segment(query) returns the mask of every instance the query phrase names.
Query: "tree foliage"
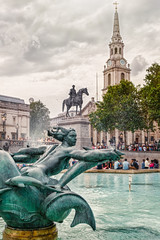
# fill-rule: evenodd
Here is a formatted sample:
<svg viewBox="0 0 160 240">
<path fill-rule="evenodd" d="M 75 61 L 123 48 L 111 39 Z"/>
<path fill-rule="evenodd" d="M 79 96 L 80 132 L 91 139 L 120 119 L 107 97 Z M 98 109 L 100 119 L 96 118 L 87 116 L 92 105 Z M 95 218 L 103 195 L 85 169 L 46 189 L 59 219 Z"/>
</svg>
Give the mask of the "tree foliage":
<svg viewBox="0 0 160 240">
<path fill-rule="evenodd" d="M 142 105 L 142 107 L 148 121 L 148 125 L 149 127 L 153 126 L 153 121 L 156 121 L 160 127 L 160 65 L 156 63 L 155 62 L 152 66 L 147 69 L 147 73 L 144 80 L 145 82 L 145 84 L 141 90 L 140 93 Z"/>
<path fill-rule="evenodd" d="M 142 112 L 140 106 L 140 101 L 137 88 L 134 86 L 132 82 L 125 80 L 121 80 L 120 84 L 112 86 L 109 86 L 108 89 L 107 93 L 103 96 L 103 101 L 98 103 L 97 106 L 97 110 L 89 115 L 91 123 L 95 129 L 96 128 L 99 131 L 103 131 L 110 132 L 115 129 L 117 129 L 124 132 L 124 139 L 126 144 L 126 133 L 127 131 L 131 131 L 133 132 L 139 129 L 143 129 L 144 125 L 144 120 Z"/>
<path fill-rule="evenodd" d="M 48 129 L 49 127 L 49 113 L 50 113 L 47 107 L 39 100 L 40 101 L 32 102 L 30 105 L 30 136 L 33 138 L 39 138 L 43 136 L 44 136 L 44 131 Z"/>
</svg>

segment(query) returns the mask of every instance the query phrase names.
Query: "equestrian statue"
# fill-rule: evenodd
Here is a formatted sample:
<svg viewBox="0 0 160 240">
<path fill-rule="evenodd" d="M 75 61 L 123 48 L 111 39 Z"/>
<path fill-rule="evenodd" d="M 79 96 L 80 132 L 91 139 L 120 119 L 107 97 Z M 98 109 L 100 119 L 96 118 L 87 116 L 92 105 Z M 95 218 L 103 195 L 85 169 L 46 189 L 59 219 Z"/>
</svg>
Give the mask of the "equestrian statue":
<svg viewBox="0 0 160 240">
<path fill-rule="evenodd" d="M 66 117 L 70 117 L 69 112 L 69 111 L 72 106 L 76 106 L 76 116 L 78 113 L 78 106 L 79 108 L 79 113 L 81 116 L 81 112 L 83 101 L 82 97 L 83 95 L 84 94 L 89 95 L 87 88 L 84 88 L 80 89 L 76 94 L 75 85 L 73 85 L 72 88 L 71 87 L 69 94 L 71 96 L 63 101 L 62 111 L 64 111 L 65 104 L 67 108 L 66 114 Z"/>
</svg>

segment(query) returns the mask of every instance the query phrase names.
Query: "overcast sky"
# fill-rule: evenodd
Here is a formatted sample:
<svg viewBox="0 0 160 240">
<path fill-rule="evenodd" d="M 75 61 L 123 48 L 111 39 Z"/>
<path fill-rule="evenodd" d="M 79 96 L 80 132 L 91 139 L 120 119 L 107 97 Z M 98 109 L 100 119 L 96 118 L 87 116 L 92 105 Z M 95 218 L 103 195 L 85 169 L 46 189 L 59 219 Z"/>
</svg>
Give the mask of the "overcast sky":
<svg viewBox="0 0 160 240">
<path fill-rule="evenodd" d="M 101 90 L 103 86 L 103 67 L 109 57 L 109 49 L 108 45 L 112 35 L 113 28 L 114 8 L 112 0 L 0 0 L 0 94 L 24 99 L 26 103 L 29 103 L 29 98 L 33 97 L 35 101 L 40 99 L 49 109 L 51 118 L 61 112 L 63 99 L 67 98 L 69 90 L 74 83 L 77 90 L 83 87 L 87 87 L 91 96 L 84 96 L 84 105 L 92 98 L 96 96 L 96 73 L 98 73 L 99 87 L 99 97 L 101 94 Z M 124 56 L 131 65 L 131 80 L 135 85 L 143 83 L 146 68 L 155 62 L 160 63 L 160 0 L 119 0 L 118 10 L 120 25 L 120 32 L 125 45 Z"/>
</svg>

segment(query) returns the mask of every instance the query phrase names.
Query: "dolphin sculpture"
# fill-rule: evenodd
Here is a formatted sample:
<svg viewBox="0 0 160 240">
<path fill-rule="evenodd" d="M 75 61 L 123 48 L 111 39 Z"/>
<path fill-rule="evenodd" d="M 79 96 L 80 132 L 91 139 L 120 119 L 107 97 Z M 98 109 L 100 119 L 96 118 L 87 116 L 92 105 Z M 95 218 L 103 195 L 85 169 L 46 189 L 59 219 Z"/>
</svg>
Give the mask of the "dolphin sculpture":
<svg viewBox="0 0 160 240">
<path fill-rule="evenodd" d="M 68 193 L 55 194 L 55 193 L 49 195 L 45 200 L 42 206 L 43 211 L 46 215 L 48 219 L 54 221 L 58 222 L 62 222 L 68 215 L 70 213 L 71 209 L 75 209 L 75 215 L 70 227 L 73 227 L 78 224 L 83 223 L 90 225 L 93 230 L 97 230 L 96 229 L 95 219 L 92 211 L 88 203 L 79 195 L 72 192 L 68 192 Z"/>
</svg>

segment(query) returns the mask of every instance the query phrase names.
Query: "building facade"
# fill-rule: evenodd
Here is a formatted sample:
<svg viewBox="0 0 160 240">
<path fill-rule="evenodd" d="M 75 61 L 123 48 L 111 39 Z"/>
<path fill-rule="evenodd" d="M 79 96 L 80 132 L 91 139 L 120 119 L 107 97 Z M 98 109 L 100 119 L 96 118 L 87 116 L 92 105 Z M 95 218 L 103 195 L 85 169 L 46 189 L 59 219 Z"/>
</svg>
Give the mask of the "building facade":
<svg viewBox="0 0 160 240">
<path fill-rule="evenodd" d="M 23 99 L 0 95 L 0 117 L 1 115 L 0 122 L 0 140 L 10 139 L 11 140 L 24 140 L 29 139 L 29 131 L 30 113 L 30 109 L 29 105 L 25 104 L 24 100 Z"/>
</svg>

